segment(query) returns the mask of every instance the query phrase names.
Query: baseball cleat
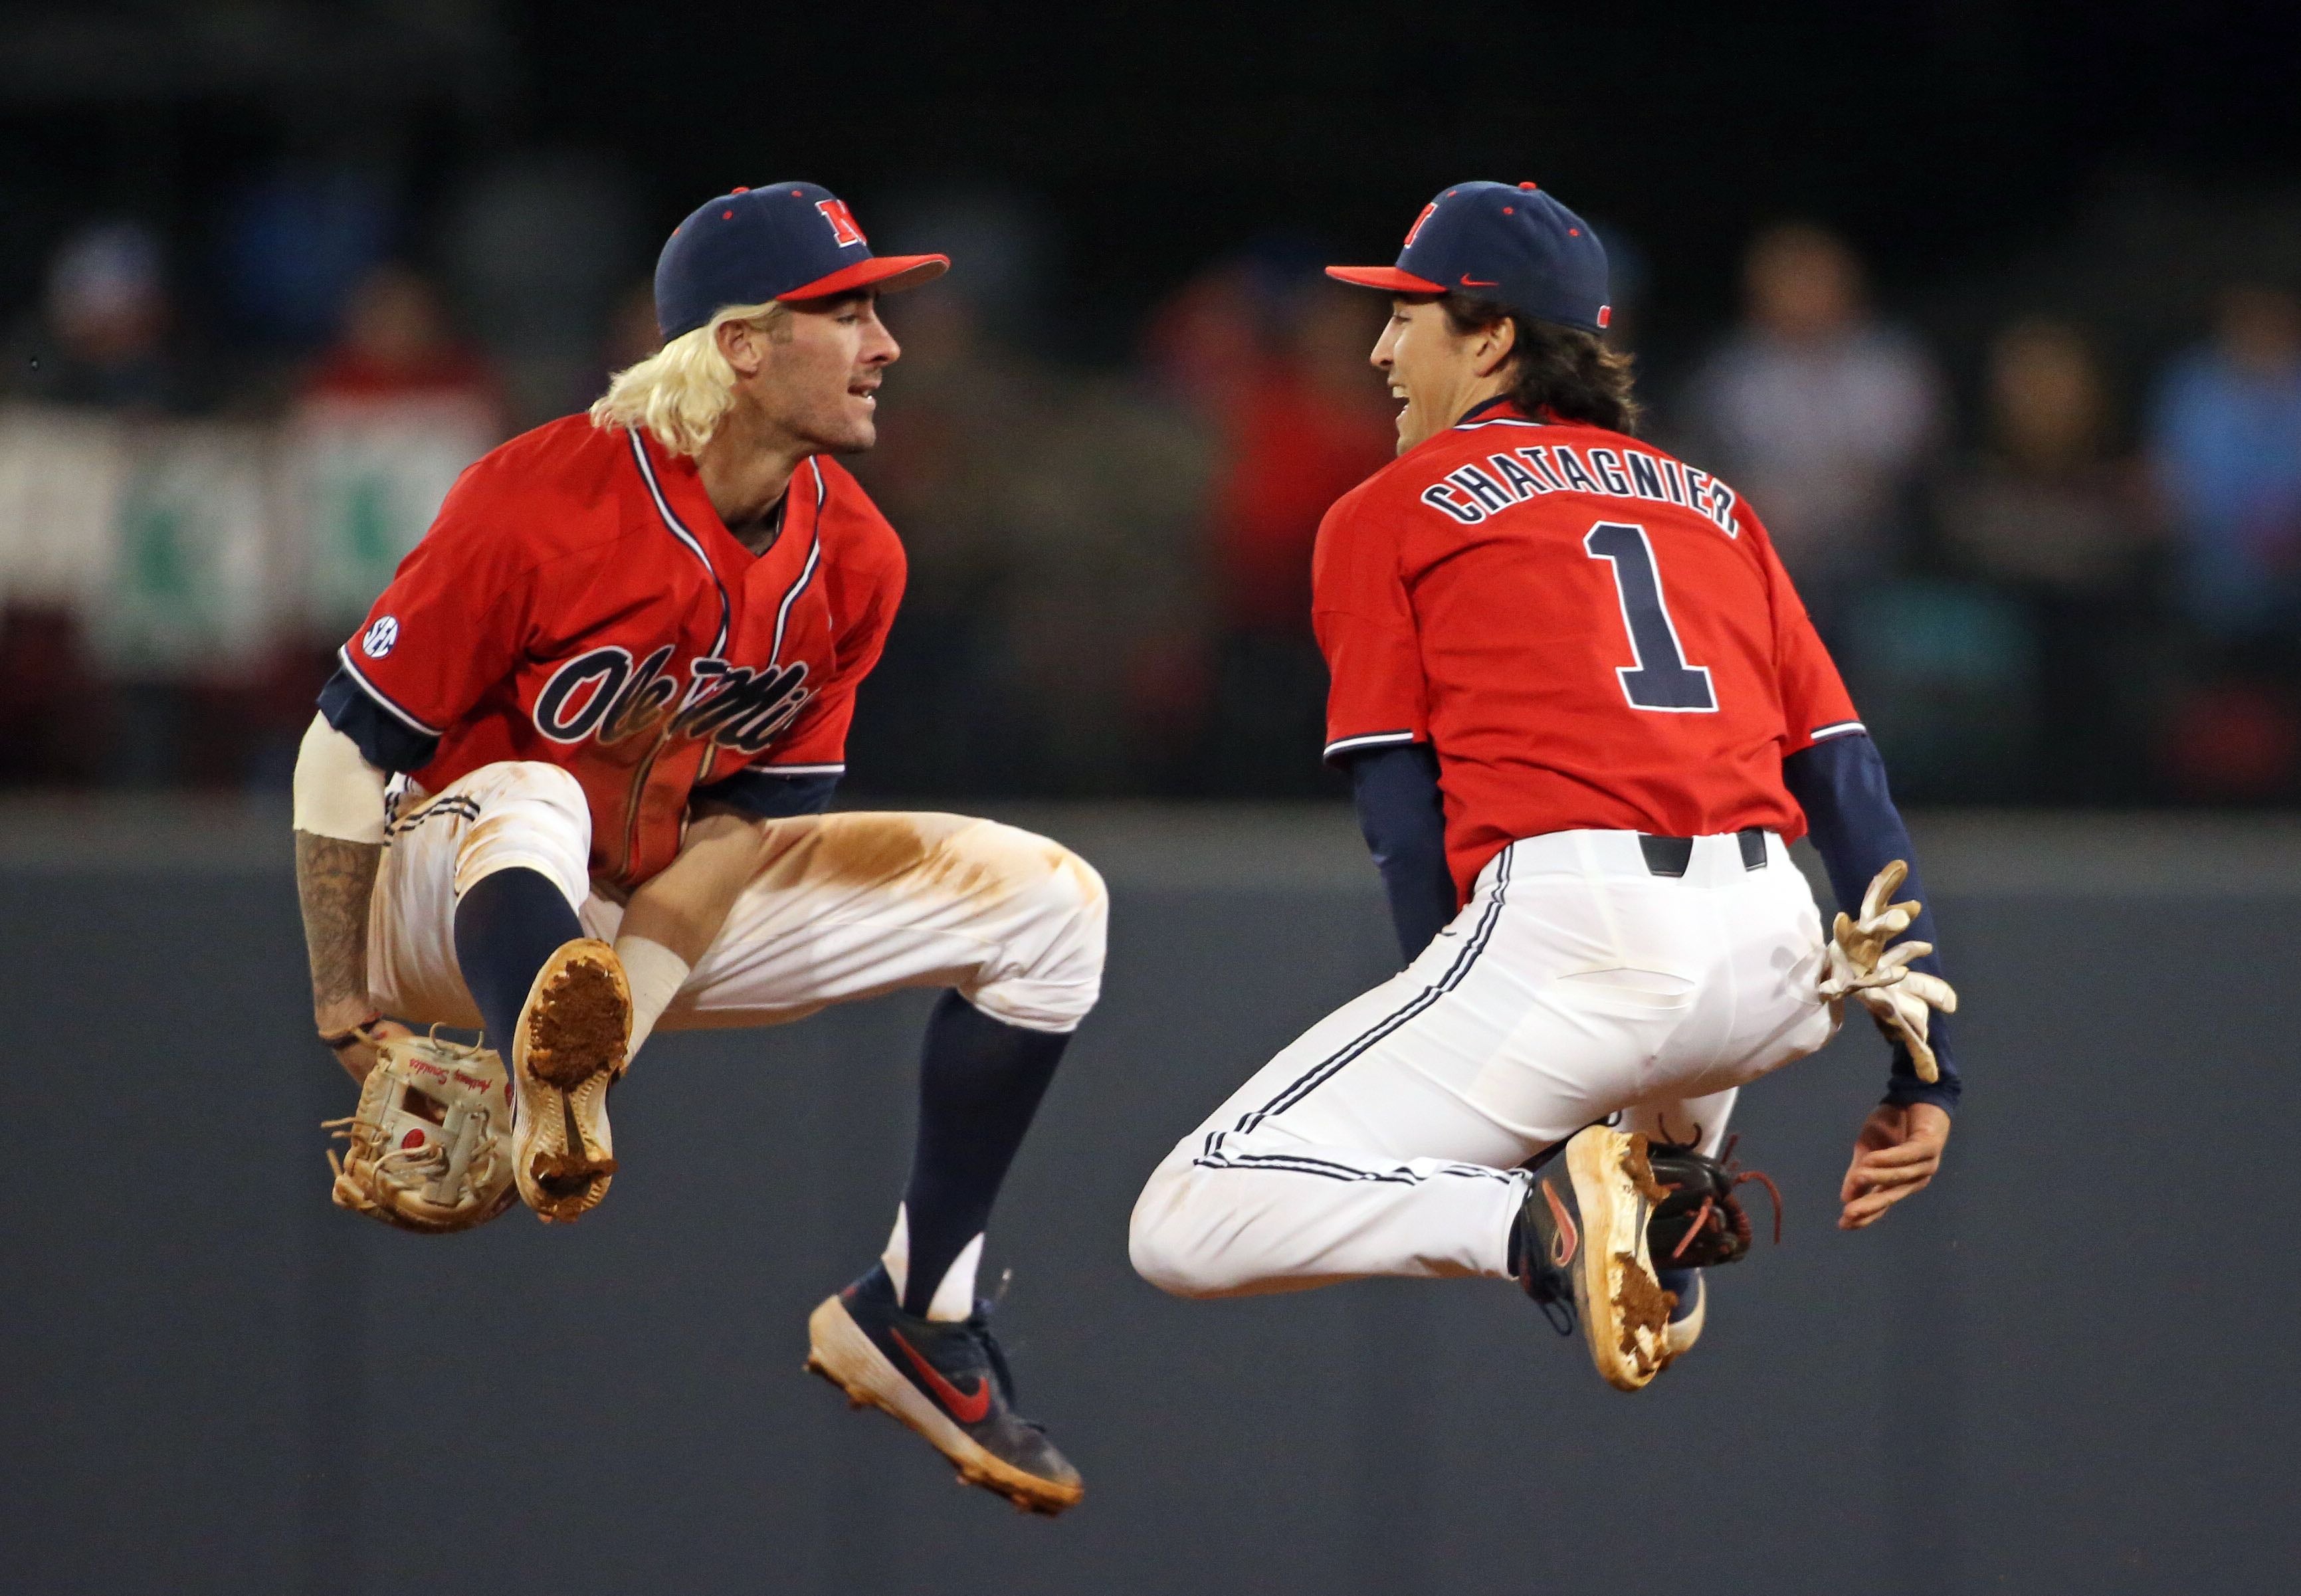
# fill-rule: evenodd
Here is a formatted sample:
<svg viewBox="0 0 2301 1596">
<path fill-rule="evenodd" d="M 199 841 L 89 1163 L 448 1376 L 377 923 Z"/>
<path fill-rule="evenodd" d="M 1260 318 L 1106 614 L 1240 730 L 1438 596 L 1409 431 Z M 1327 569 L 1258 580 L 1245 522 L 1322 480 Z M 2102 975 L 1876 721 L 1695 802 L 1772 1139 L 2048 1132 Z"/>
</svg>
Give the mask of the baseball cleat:
<svg viewBox="0 0 2301 1596">
<path fill-rule="evenodd" d="M 1703 1272 L 1698 1269 L 1658 1269 L 1657 1277 L 1664 1291 L 1677 1299 L 1669 1315 L 1667 1334 L 1669 1356 L 1673 1360 L 1691 1349 L 1702 1335 L 1706 1318 L 1707 1291 Z"/>
<path fill-rule="evenodd" d="M 631 997 L 624 973 L 609 943 L 580 938 L 556 948 L 539 973 L 521 1013 L 511 1053 L 518 1100 L 514 1126 L 514 1173 L 521 1198 L 547 1223 L 572 1223 L 602 1201 L 616 1168 L 606 1103 L 608 1093 L 624 1069 L 631 1024 Z"/>
<path fill-rule="evenodd" d="M 959 1479 L 1005 1496 L 1026 1511 L 1053 1516 L 1079 1502 L 1084 1492 L 1080 1475 L 1047 1438 L 1042 1426 L 1014 1413 L 1012 1378 L 986 1321 L 990 1304 L 978 1303 L 974 1316 L 963 1322 L 929 1320 L 902 1312 L 888 1273 L 876 1265 L 868 1274 L 819 1305 L 809 1318 L 810 1351 L 805 1366 L 841 1389 L 854 1406 L 874 1405 L 910 1427 L 958 1466 Z"/>
<path fill-rule="evenodd" d="M 1563 1179 L 1553 1174 L 1532 1178 L 1514 1239 L 1514 1267 L 1522 1286 L 1563 1332 L 1578 1320 L 1594 1365 L 1608 1383 L 1627 1392 L 1642 1389 L 1670 1361 L 1668 1321 L 1678 1302 L 1659 1283 L 1651 1260 L 1646 1231 L 1653 1204 L 1663 1196 L 1647 1165 L 1645 1137 L 1594 1125 L 1577 1132 L 1566 1145 Z"/>
</svg>

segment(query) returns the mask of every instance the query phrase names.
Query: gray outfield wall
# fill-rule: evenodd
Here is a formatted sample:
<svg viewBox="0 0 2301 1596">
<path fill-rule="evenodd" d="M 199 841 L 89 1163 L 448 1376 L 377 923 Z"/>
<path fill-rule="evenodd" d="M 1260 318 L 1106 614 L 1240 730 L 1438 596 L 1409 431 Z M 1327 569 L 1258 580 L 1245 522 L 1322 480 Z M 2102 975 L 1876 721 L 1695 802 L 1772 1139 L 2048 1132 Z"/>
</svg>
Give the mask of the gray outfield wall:
<svg viewBox="0 0 2301 1596">
<path fill-rule="evenodd" d="M 1330 810 L 1065 809 L 1017 814 L 1098 860 L 1116 894 L 1110 982 L 1018 1163 L 993 1233 L 991 1270 L 1016 1269 L 1000 1319 L 1028 1412 L 1046 1419 L 1089 1478 L 1086 1504 L 1050 1524 L 959 1487 L 920 1443 L 800 1373 L 806 1311 L 875 1254 L 905 1168 L 920 996 L 905 995 L 772 1032 L 665 1038 L 618 1095 L 615 1197 L 576 1230 L 548 1233 L 520 1213 L 463 1238 L 409 1238 L 328 1207 L 319 1119 L 347 1111 L 350 1092 L 311 1036 L 282 816 L 171 805 L 0 808 L 0 992 L 11 1041 L 0 1074 L 1 1591 L 34 1592 L 926 1592 L 1577 1591 L 2265 1592 L 2296 1588 L 2297 1283 L 2280 1188 L 2301 1119 L 2293 924 L 2301 909 L 2301 832 L 2289 824 L 1940 818 L 1920 828 L 1966 1012 L 1960 1036 L 1973 1084 L 1945 1180 L 1875 1232 L 1845 1237 L 1829 1224 L 1849 1136 L 1880 1085 L 1883 1048 L 1866 1029 L 1745 1096 L 1743 1149 L 1788 1196 L 1785 1242 L 1721 1280 L 1702 1350 L 1637 1398 L 1617 1396 L 1505 1286 L 1371 1283 L 1301 1296 L 1204 1305 L 1166 1299 L 1127 1269 L 1125 1224 L 1137 1185 L 1162 1151 L 1272 1049 L 1394 962 L 1375 884 L 1346 815 Z"/>
</svg>

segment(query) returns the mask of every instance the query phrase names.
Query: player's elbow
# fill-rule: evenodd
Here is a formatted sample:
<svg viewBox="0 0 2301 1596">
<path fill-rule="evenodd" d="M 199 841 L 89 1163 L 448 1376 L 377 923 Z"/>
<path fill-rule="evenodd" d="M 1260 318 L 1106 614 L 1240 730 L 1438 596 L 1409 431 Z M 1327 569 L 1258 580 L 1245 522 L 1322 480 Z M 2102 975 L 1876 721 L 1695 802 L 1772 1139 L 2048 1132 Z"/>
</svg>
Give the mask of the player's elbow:
<svg viewBox="0 0 2301 1596">
<path fill-rule="evenodd" d="M 293 825 L 297 831 L 370 845 L 381 844 L 386 831 L 386 774 L 367 763 L 353 740 L 315 714 L 301 743 L 292 781 Z"/>
</svg>

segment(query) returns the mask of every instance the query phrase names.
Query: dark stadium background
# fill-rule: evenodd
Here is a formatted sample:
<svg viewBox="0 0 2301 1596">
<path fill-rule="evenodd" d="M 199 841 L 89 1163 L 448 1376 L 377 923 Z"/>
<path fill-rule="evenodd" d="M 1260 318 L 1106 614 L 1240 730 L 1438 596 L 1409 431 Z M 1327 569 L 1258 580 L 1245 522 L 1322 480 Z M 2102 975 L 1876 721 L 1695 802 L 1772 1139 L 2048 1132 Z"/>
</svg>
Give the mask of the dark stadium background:
<svg viewBox="0 0 2301 1596">
<path fill-rule="evenodd" d="M 1470 171 L 1529 172 L 1627 227 L 1669 272 L 1658 319 L 1694 331 L 1728 310 L 1734 259 L 1754 221 L 1817 213 L 1852 233 L 1902 291 L 2049 244 L 2105 180 L 2148 171 L 2205 194 L 2290 185 L 2297 150 L 2289 9 L 2269 0 L 2211 0 L 2187 7 L 1939 2 L 1766 7 L 1459 5 L 1418 17 L 1389 7 L 894 5 L 847 12 L 702 4 L 193 4 L 7 5 L 8 297 L 29 297 L 43 246 L 66 219 L 121 205 L 187 220 L 252 165 L 298 146 L 382 138 L 434 194 L 469 160 L 509 146 L 564 143 L 631 165 L 642 180 L 657 231 L 719 186 L 776 171 L 811 171 L 857 195 L 943 178 L 992 178 L 1026 188 L 1066 233 L 1069 309 L 1111 348 L 1126 320 L 1226 241 L 1292 226 L 1362 248 L 1392 247 L 1413 198 Z M 232 42 L 206 70 L 183 42 L 221 33 Z"/>
<path fill-rule="evenodd" d="M 2301 895 L 2301 611 L 2272 607 L 2234 635 L 2181 597 L 2182 502 L 2163 486 L 2163 395 L 2231 337 L 2228 291 L 2301 294 L 2301 87 L 2291 7 L 2267 4 L 1060 7 L 148 1 L 0 4 L 0 1589 L 51 1592 L 1504 1591 L 2283 1592 L 2295 1585 L 2293 1284 L 2276 1184 L 2295 1124 L 2293 926 Z M 1202 384 L 1340 414 L 1315 265 L 1386 257 L 1428 194 L 1457 178 L 1538 179 L 1619 247 L 1626 325 L 1665 442 L 1703 435 L 1703 376 L 1747 329 L 1743 270 L 1753 239 L 1784 222 L 1822 228 L 1868 279 L 1862 313 L 1932 372 L 1937 411 L 1835 622 L 1938 893 L 1970 1090 L 1943 1180 L 1874 1233 L 1830 1231 L 1834 1184 L 1884 1061 L 1863 1033 L 1747 1096 L 1743 1156 L 1783 1181 L 1786 1242 L 1721 1283 L 1705 1346 L 1651 1393 L 1619 1399 L 1506 1291 L 1376 1283 L 1293 1298 L 1195 1306 L 1161 1299 L 1125 1267 L 1125 1215 L 1154 1157 L 1275 1046 L 1390 968 L 1389 930 L 1337 782 L 1316 765 L 1319 672 L 1286 583 L 1309 530 L 1226 497 L 1247 467 L 1301 464 Z M 854 802 L 949 803 L 1039 826 L 1098 862 L 1115 890 L 1112 979 L 1019 1162 L 992 1240 L 1023 1396 L 1087 1473 L 1086 1504 L 1051 1525 L 958 1488 L 919 1443 L 799 1375 L 806 1308 L 873 1253 L 905 1157 L 919 1003 L 893 999 L 768 1034 L 665 1038 L 619 1097 L 616 1200 L 566 1235 L 515 1216 L 461 1241 L 416 1241 L 327 1207 L 317 1120 L 346 1111 L 346 1088 L 309 1034 L 286 837 L 285 763 L 343 621 L 344 593 L 180 594 L 131 560 L 78 564 L 71 474 L 178 462 L 178 508 L 260 479 L 304 433 L 373 267 L 410 272 L 498 431 L 580 404 L 631 344 L 631 297 L 670 223 L 708 194 L 786 175 L 834 187 L 886 250 L 950 246 L 968 326 L 904 302 L 875 481 L 913 547 L 914 591 L 856 736 Z M 2006 469 L 1991 406 L 2011 332 L 2046 322 L 2096 364 L 2098 468 L 2150 506 L 2113 580 L 2050 594 L 1961 534 L 1958 511 Z M 122 272 L 167 305 L 145 366 L 75 373 L 58 296 L 116 288 Z M 270 513 L 242 531 L 326 577 L 325 547 Z M 1221 365 L 1221 337 L 1268 338 L 1247 374 Z M 292 219 L 339 202 L 328 253 Z M 585 1466 L 539 1464 L 577 1434 Z"/>
</svg>

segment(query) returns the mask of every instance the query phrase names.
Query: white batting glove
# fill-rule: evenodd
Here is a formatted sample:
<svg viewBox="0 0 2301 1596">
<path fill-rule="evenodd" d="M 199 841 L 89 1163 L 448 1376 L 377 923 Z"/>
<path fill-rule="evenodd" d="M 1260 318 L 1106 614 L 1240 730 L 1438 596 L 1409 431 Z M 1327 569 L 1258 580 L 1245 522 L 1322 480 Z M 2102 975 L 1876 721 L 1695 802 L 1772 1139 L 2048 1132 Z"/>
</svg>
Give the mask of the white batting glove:
<svg viewBox="0 0 2301 1596">
<path fill-rule="evenodd" d="M 1895 860 L 1880 871 L 1865 893 L 1858 920 L 1841 911 L 1835 919 L 1826 973 L 1819 982 L 1818 995 L 1831 1005 L 1834 1016 L 1842 1013 L 1842 1002 L 1850 994 L 1868 1009 L 1884 1030 L 1907 1048 L 1920 1079 L 1930 1084 L 1939 1080 L 1938 1065 L 1927 1037 L 1931 1010 L 1954 1013 L 1958 1004 L 1955 990 L 1942 978 L 1907 968 L 1911 961 L 1932 952 L 1932 945 L 1920 940 L 1886 946 L 1910 928 L 1922 907 L 1916 900 L 1889 901 L 1908 874 L 1906 861 Z"/>
</svg>

